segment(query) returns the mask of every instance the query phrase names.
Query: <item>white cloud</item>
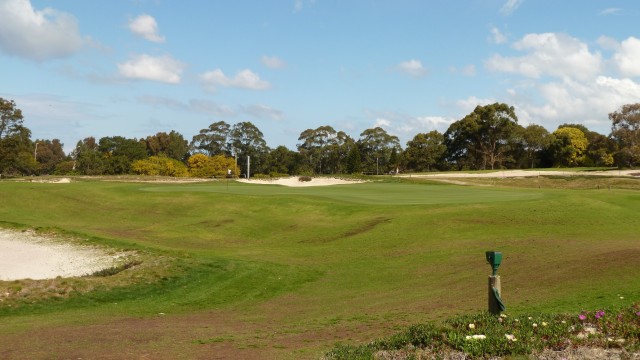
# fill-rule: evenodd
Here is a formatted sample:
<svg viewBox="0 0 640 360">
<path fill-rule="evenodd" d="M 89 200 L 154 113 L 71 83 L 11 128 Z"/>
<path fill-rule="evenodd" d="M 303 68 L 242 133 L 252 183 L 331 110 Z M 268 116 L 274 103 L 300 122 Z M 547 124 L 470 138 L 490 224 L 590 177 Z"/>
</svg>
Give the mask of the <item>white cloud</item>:
<svg viewBox="0 0 640 360">
<path fill-rule="evenodd" d="M 227 106 L 221 105 L 209 100 L 196 99 L 192 99 L 187 103 L 172 98 L 157 96 L 146 95 L 137 97 L 136 100 L 140 103 L 156 107 L 161 106 L 173 110 L 179 111 L 194 112 L 217 116 L 233 116 L 235 112 Z"/>
<path fill-rule="evenodd" d="M 266 56 L 266 55 L 261 57 L 261 60 L 262 64 L 271 69 L 281 69 L 286 67 L 288 65 L 284 61 L 276 56 Z"/>
<path fill-rule="evenodd" d="M 456 74 L 460 74 L 466 76 L 475 76 L 476 74 L 476 67 L 472 63 L 461 68 L 451 67 L 450 69 L 452 73 Z"/>
<path fill-rule="evenodd" d="M 541 105 L 537 106 L 531 103 L 524 103 L 520 105 L 532 122 L 540 124 L 552 130 L 562 123 L 584 123 L 596 127 L 602 134 L 607 134 L 610 127 L 610 122 L 607 114 L 614 111 L 624 104 L 640 102 L 640 84 L 628 79 L 620 79 L 604 76 L 598 76 L 594 82 L 582 82 L 565 79 L 563 81 L 541 84 L 538 89 L 543 101 Z"/>
<path fill-rule="evenodd" d="M 305 6 L 310 6 L 315 4 L 316 0 L 294 0 L 293 4 L 294 6 L 294 12 L 298 12 L 302 11 Z"/>
<path fill-rule="evenodd" d="M 158 25 L 154 17 L 144 14 L 130 20 L 129 25 L 129 29 L 137 36 L 153 42 L 160 43 L 165 42 L 165 37 L 159 35 Z"/>
<path fill-rule="evenodd" d="M 478 106 L 482 106 L 490 104 L 496 103 L 496 100 L 492 99 L 484 99 L 478 98 L 474 96 L 471 96 L 466 99 L 463 99 L 456 101 L 456 106 L 464 115 L 464 116 L 470 113 Z"/>
<path fill-rule="evenodd" d="M 614 56 L 614 61 L 623 75 L 634 77 L 636 76 L 640 76 L 640 39 L 634 37 L 630 37 L 623 41 L 620 45 L 619 51 Z"/>
<path fill-rule="evenodd" d="M 39 10 L 33 8 L 30 0 L 2 0 L 0 4 L 0 50 L 8 54 L 39 61 L 70 56 L 82 47 L 83 41 L 78 30 L 77 20 L 73 15 L 50 8 Z"/>
<path fill-rule="evenodd" d="M 414 77 L 421 77 L 426 75 L 426 70 L 420 61 L 414 59 L 405 61 L 398 64 L 397 68 L 402 72 Z"/>
<path fill-rule="evenodd" d="M 600 53 L 592 53 L 586 44 L 577 39 L 563 34 L 548 33 L 528 34 L 514 44 L 514 49 L 528 53 L 520 57 L 504 57 L 500 55 L 495 55 L 486 62 L 486 66 L 490 70 L 498 72 L 516 73 L 524 76 L 537 79 L 544 76 L 567 77 L 582 79 L 594 78 L 602 69 L 602 59 Z"/>
<path fill-rule="evenodd" d="M 600 36 L 596 41 L 599 46 L 604 49 L 609 50 L 616 50 L 616 51 L 620 49 L 620 43 L 615 39 L 610 37 L 604 36 Z"/>
<path fill-rule="evenodd" d="M 507 37 L 495 26 L 491 28 L 491 34 L 490 41 L 493 43 L 498 44 L 502 44 L 507 42 Z"/>
<path fill-rule="evenodd" d="M 256 90 L 263 90 L 268 89 L 272 86 L 266 81 L 260 79 L 259 75 L 254 73 L 248 69 L 243 70 L 237 73 L 235 77 L 231 78 L 226 76 L 219 68 L 205 73 L 200 76 L 203 85 L 209 90 L 214 91 L 217 86 L 232 87 Z"/>
<path fill-rule="evenodd" d="M 391 123 L 389 120 L 382 118 L 377 118 L 373 126 L 374 128 L 377 127 L 385 128 L 386 127 L 390 127 Z"/>
<path fill-rule="evenodd" d="M 274 120 L 280 120 L 284 119 L 284 115 L 282 111 L 278 110 L 262 104 L 256 104 L 258 105 L 253 105 L 242 107 L 243 112 L 257 118 L 268 118 Z"/>
<path fill-rule="evenodd" d="M 524 1 L 525 0 L 507 0 L 500 10 L 500 13 L 506 16 L 507 16 L 511 15 L 514 11 L 518 9 Z"/>
<path fill-rule="evenodd" d="M 608 8 L 603 10 L 598 14 L 601 15 L 614 15 L 618 14 L 623 10 L 620 8 Z"/>
<path fill-rule="evenodd" d="M 381 127 L 386 130 L 389 134 L 398 136 L 400 140 L 401 144 L 403 144 L 410 140 L 418 133 L 425 133 L 434 130 L 444 133 L 449 126 L 456 119 L 439 116 L 414 116 L 395 112 L 383 111 L 365 110 L 365 115 L 376 119 L 371 127 Z"/>
<path fill-rule="evenodd" d="M 167 83 L 176 84 L 180 82 L 181 78 L 181 74 L 185 65 L 169 56 L 163 56 L 155 57 L 144 54 L 135 56 L 130 60 L 124 63 L 118 64 L 119 73 L 126 78 L 156 81 Z"/>
</svg>

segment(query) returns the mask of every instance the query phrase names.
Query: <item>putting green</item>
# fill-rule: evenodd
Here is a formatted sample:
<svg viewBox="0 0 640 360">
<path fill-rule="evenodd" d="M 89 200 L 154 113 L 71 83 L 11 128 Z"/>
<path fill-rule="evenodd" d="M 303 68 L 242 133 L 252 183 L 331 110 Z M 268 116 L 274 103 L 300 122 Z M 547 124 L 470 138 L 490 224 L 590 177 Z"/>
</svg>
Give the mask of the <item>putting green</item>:
<svg viewBox="0 0 640 360">
<path fill-rule="evenodd" d="M 386 205 L 411 205 L 484 203 L 506 201 L 521 201 L 538 199 L 544 196 L 543 192 L 532 190 L 523 191 L 521 188 L 516 190 L 449 185 L 371 183 L 314 187 L 287 187 L 274 185 L 246 184 L 234 182 L 225 183 L 185 185 L 172 185 L 145 187 L 139 190 L 153 192 L 208 192 L 232 195 L 259 196 L 289 196 L 294 195 L 318 197 L 357 204 Z"/>
</svg>

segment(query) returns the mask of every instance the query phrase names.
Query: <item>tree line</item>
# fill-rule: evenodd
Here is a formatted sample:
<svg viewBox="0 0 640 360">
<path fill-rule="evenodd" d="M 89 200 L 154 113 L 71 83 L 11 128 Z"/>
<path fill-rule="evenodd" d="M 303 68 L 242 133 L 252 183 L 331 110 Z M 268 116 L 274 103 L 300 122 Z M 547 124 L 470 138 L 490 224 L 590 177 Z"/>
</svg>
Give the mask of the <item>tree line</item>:
<svg viewBox="0 0 640 360">
<path fill-rule="evenodd" d="M 189 141 L 176 131 L 158 133 L 140 139 L 117 136 L 99 138 L 89 137 L 79 141 L 69 154 L 64 153 L 62 143 L 57 139 L 31 139 L 31 132 L 25 125 L 22 113 L 13 100 L 0 99 L 0 175 L 5 177 L 32 175 L 109 175 L 132 174 L 206 177 L 231 175 L 236 176 L 269 176 L 327 174 L 378 174 L 406 172 L 593 166 L 636 167 L 640 162 L 640 103 L 625 105 L 608 115 L 612 124 L 611 133 L 607 136 L 591 131 L 581 124 L 562 124 L 553 133 L 535 124 L 520 126 L 513 106 L 501 103 L 478 106 L 468 115 L 452 123 L 444 133 L 433 131 L 417 134 L 402 147 L 398 138 L 379 127 L 364 130 L 357 139 L 330 126 L 304 130 L 299 136 L 295 151 L 283 146 L 269 148 L 262 133 L 252 122 L 240 122 L 233 125 L 218 120 L 201 130 Z"/>
</svg>

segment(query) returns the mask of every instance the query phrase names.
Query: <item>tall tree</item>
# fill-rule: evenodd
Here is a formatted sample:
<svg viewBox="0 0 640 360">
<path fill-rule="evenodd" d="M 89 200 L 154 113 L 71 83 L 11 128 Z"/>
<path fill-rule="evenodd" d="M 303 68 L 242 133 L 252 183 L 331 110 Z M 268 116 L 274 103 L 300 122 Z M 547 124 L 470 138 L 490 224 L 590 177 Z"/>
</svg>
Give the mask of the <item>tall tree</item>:
<svg viewBox="0 0 640 360">
<path fill-rule="evenodd" d="M 428 133 L 420 133 L 414 136 L 412 140 L 407 143 L 404 157 L 408 168 L 414 171 L 431 171 L 434 166 L 441 162 L 446 152 L 446 147 L 444 143 L 444 135 L 435 130 Z"/>
<path fill-rule="evenodd" d="M 245 174 L 247 174 L 246 162 L 248 157 L 250 157 L 250 173 L 260 173 L 265 171 L 265 162 L 269 149 L 264 139 L 264 135 L 255 125 L 250 122 L 241 122 L 234 125 L 229 133 L 227 148 L 232 150 L 237 157 L 239 168 L 243 169 Z"/>
<path fill-rule="evenodd" d="M 22 111 L 16 107 L 15 101 L 11 100 L 6 100 L 0 97 L 0 139 L 9 136 L 19 133 L 21 130 L 23 122 L 23 118 Z"/>
<path fill-rule="evenodd" d="M 522 135 L 522 144 L 526 153 L 527 158 L 531 168 L 533 168 L 538 160 L 541 152 L 549 147 L 553 138 L 545 128 L 539 125 L 531 124 L 524 128 Z"/>
<path fill-rule="evenodd" d="M 104 137 L 99 140 L 98 149 L 102 155 L 103 161 L 103 173 L 112 175 L 117 174 L 126 174 L 131 172 L 131 165 L 134 161 L 147 158 L 147 150 L 144 142 L 138 141 L 136 138 L 130 139 L 119 136 L 112 137 Z"/>
<path fill-rule="evenodd" d="M 34 156 L 35 149 L 33 144 L 30 139 L 31 131 L 27 128 L 23 126 L 23 118 L 22 111 L 17 108 L 14 100 L 6 100 L 0 97 L 0 175 L 29 175 L 34 174 L 37 170 L 37 163 Z"/>
<path fill-rule="evenodd" d="M 503 103 L 495 103 L 489 105 L 477 106 L 474 111 L 460 120 L 453 123 L 445 133 L 446 140 L 450 158 L 457 162 L 462 159 L 471 160 L 475 167 L 482 169 L 491 168 L 491 169 L 507 160 L 510 139 L 514 133 L 518 120 L 513 107 Z"/>
<path fill-rule="evenodd" d="M 65 160 L 65 154 L 63 150 L 63 145 L 59 139 L 48 140 L 38 139 L 35 142 L 34 156 L 38 163 L 38 174 L 52 174 L 59 163 Z"/>
<path fill-rule="evenodd" d="M 587 138 L 582 130 L 574 127 L 563 127 L 553 132 L 554 140 L 550 147 L 554 157 L 554 166 L 576 166 L 581 165 L 584 161 L 584 157 L 588 144 Z"/>
<path fill-rule="evenodd" d="M 155 135 L 149 136 L 144 140 L 148 152 L 150 156 L 166 156 L 180 161 L 184 161 L 188 158 L 189 144 L 180 133 L 172 130 L 170 133 L 163 132 L 159 132 Z"/>
<path fill-rule="evenodd" d="M 105 170 L 105 160 L 102 154 L 99 150 L 98 145 L 94 137 L 88 137 L 83 140 L 78 142 L 75 149 L 72 154 L 75 160 L 74 170 L 85 175 L 102 175 Z"/>
<path fill-rule="evenodd" d="M 360 147 L 360 151 L 363 157 L 363 165 L 368 172 L 382 173 L 386 172 L 396 165 L 391 163 L 391 158 L 394 148 L 396 152 L 401 151 L 398 137 L 388 134 L 382 127 L 375 127 L 377 128 L 367 129 L 362 132 L 358 141 Z"/>
<path fill-rule="evenodd" d="M 612 127 L 611 136 L 618 144 L 619 150 L 616 157 L 619 166 L 634 167 L 640 164 L 640 103 L 623 105 L 620 110 L 614 112 L 609 114 L 609 118 L 612 122 Z"/>
<path fill-rule="evenodd" d="M 337 134 L 334 128 L 330 126 L 321 126 L 315 129 L 307 129 L 300 134 L 298 141 L 303 141 L 297 145 L 298 150 L 307 160 L 314 172 L 322 174 L 326 172 L 327 168 L 326 164 L 330 156 L 330 147 L 335 141 Z"/>
<path fill-rule="evenodd" d="M 278 147 L 270 151 L 267 157 L 266 169 L 271 174 L 284 174 L 295 175 L 298 167 L 302 159 L 300 153 L 290 150 L 284 146 L 278 146 Z"/>
<path fill-rule="evenodd" d="M 211 124 L 208 128 L 200 130 L 199 134 L 195 135 L 190 144 L 192 151 L 205 153 L 211 156 L 216 155 L 232 155 L 232 149 L 228 149 L 230 130 L 231 132 L 231 126 L 227 123 L 223 121 L 219 121 Z"/>
</svg>

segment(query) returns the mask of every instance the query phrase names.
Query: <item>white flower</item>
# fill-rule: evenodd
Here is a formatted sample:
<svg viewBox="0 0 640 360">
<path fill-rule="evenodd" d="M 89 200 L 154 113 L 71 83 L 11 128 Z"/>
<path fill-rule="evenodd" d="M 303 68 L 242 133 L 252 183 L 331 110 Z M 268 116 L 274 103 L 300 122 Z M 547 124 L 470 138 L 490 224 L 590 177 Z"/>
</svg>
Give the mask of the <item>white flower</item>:
<svg viewBox="0 0 640 360">
<path fill-rule="evenodd" d="M 507 315 L 505 314 L 500 314 L 500 317 L 503 318 L 507 318 Z"/>
<path fill-rule="evenodd" d="M 528 317 L 528 320 L 532 320 L 532 317 Z"/>
<path fill-rule="evenodd" d="M 468 325 L 468 328 L 471 329 L 475 329 L 475 325 L 476 324 L 472 323 Z"/>
<path fill-rule="evenodd" d="M 515 322 L 519 322 L 519 319 L 514 319 Z"/>
<path fill-rule="evenodd" d="M 505 338 L 506 337 L 508 341 L 515 341 L 517 340 L 515 336 L 516 335 L 510 334 L 505 334 Z"/>
<path fill-rule="evenodd" d="M 566 324 L 566 321 L 562 320 L 561 322 L 562 324 Z"/>
<path fill-rule="evenodd" d="M 535 328 L 538 326 L 537 323 L 533 323 L 532 326 Z"/>
<path fill-rule="evenodd" d="M 478 334 L 474 335 L 469 335 L 465 336 L 465 338 L 467 341 L 476 340 L 482 340 L 486 339 L 486 336 L 481 334 Z"/>
<path fill-rule="evenodd" d="M 548 325 L 548 323 L 544 322 L 541 323 L 543 327 L 544 327 Z"/>
</svg>

